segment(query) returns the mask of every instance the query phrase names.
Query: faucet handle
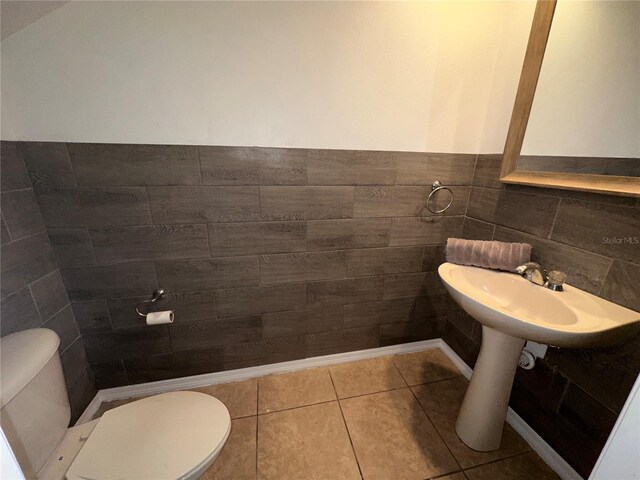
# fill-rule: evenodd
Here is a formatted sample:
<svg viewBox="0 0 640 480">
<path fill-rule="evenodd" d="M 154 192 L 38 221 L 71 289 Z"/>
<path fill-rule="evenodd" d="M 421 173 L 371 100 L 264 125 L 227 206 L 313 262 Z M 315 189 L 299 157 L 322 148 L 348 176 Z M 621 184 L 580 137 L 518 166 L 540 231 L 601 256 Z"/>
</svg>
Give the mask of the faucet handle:
<svg viewBox="0 0 640 480">
<path fill-rule="evenodd" d="M 515 269 L 515 272 L 520 274 L 522 275 L 530 269 L 532 268 L 536 268 L 541 271 L 542 269 L 540 264 L 535 262 L 528 262 L 524 264 L 519 266 Z"/>
<path fill-rule="evenodd" d="M 563 285 L 567 279 L 567 275 L 563 272 L 555 270 L 548 272 L 546 281 L 545 286 L 550 289 L 556 291 L 563 291 Z"/>
</svg>

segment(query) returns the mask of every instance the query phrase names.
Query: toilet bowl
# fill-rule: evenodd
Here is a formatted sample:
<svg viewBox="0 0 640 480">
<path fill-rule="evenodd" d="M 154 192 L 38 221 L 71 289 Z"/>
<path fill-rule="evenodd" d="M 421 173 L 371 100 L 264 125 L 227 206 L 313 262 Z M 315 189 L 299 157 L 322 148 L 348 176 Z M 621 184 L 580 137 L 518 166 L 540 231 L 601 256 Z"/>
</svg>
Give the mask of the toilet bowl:
<svg viewBox="0 0 640 480">
<path fill-rule="evenodd" d="M 0 340 L 1 374 L 3 380 L 1 418 L 2 428 L 6 435 L 26 478 L 81 480 L 91 479 L 188 480 L 199 478 L 216 459 L 229 436 L 231 425 L 229 412 L 222 402 L 207 394 L 186 391 L 160 394 L 132 402 L 108 411 L 98 419 L 76 427 L 67 428 L 70 412 L 61 364 L 58 353 L 59 337 L 53 331 L 46 329 L 32 329 L 6 336 Z"/>
</svg>

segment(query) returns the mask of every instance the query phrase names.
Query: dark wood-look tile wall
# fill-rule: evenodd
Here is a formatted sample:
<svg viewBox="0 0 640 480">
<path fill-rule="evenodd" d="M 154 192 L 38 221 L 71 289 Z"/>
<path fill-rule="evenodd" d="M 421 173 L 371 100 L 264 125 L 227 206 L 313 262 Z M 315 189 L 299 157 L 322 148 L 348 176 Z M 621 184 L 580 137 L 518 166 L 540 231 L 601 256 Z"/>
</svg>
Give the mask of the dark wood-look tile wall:
<svg viewBox="0 0 640 480">
<path fill-rule="evenodd" d="M 57 186 L 77 186 L 76 177 L 72 168 L 69 152 L 65 143 L 38 142 L 30 142 L 21 145 L 28 168 L 29 176 L 34 187 L 42 185 Z"/>
<path fill-rule="evenodd" d="M 503 184 L 499 182 L 501 155 L 478 155 L 462 236 L 473 239 L 527 242 L 533 246 L 532 258 L 548 269 L 558 269 L 568 273 L 568 283 L 640 312 L 640 199 L 552 189 Z M 512 407 L 584 477 L 588 476 L 640 369 L 640 337 L 619 348 L 597 350 L 550 350 L 544 360 L 530 373 L 517 375 L 511 400 Z M 444 336 L 445 341 L 471 365 L 476 361 L 480 343 L 480 325 L 459 309 L 449 310 Z"/>
<path fill-rule="evenodd" d="M 96 257 L 97 263 L 103 265 L 122 262 L 140 260 L 199 258 L 209 257 L 209 251 L 206 226 L 201 224 L 193 225 L 166 225 L 90 228 L 89 233 Z"/>
<path fill-rule="evenodd" d="M 391 152 L 316 150 L 310 150 L 308 156 L 308 179 L 310 185 L 396 185 L 398 173 L 398 162 L 400 158 L 406 160 L 420 154 L 399 154 Z"/>
<path fill-rule="evenodd" d="M 69 228 L 71 229 L 47 228 L 49 238 L 58 267 L 92 266 L 97 264 L 93 246 L 87 229 Z"/>
<path fill-rule="evenodd" d="M 240 222 L 257 221 L 261 220 L 260 209 L 260 192 L 258 187 L 177 186 L 175 187 L 147 187 L 148 201 L 154 223 L 161 224 L 181 224 L 227 222 Z"/>
<path fill-rule="evenodd" d="M 44 221 L 47 227 L 90 227 L 149 224 L 151 219 L 150 210 L 145 187 L 65 187 L 41 186 L 36 189 L 36 195 Z"/>
<path fill-rule="evenodd" d="M 0 202 L 2 206 L 3 217 L 8 233 L 12 239 L 19 239 L 44 231 L 45 227 L 41 217 L 36 199 L 32 189 L 13 191 L 2 193 Z"/>
<path fill-rule="evenodd" d="M 3 245 L 11 241 L 10 234 L 9 234 L 7 226 L 4 220 L 4 214 L 0 215 L 0 245 Z"/>
<path fill-rule="evenodd" d="M 30 287 L 33 298 L 39 311 L 43 318 L 49 318 L 53 315 L 61 310 L 69 304 L 68 297 L 59 271 L 57 268 L 55 271 L 47 275 L 32 283 Z"/>
<path fill-rule="evenodd" d="M 195 185 L 200 184 L 200 172 L 197 146 L 140 145 L 112 144 L 81 144 L 73 143 L 67 145 L 73 171 L 78 185 L 104 186 L 125 185 Z"/>
<path fill-rule="evenodd" d="M 220 223 L 207 225 L 208 231 L 209 248 L 212 256 L 216 257 L 242 255 L 294 252 L 301 252 L 306 250 L 306 240 L 307 222 L 293 221 L 291 222 L 263 222 L 241 223 Z"/>
<path fill-rule="evenodd" d="M 307 185 L 307 150 L 299 149 L 240 147 L 199 147 L 203 184 L 210 185 Z"/>
<path fill-rule="evenodd" d="M 449 300 L 436 275 L 448 236 L 531 242 L 537 260 L 568 272 L 573 284 L 639 311 L 639 247 L 633 242 L 638 230 L 640 203 L 635 199 L 500 184 L 498 177 L 501 156 L 456 154 L 236 147 L 22 143 L 2 142 L 2 193 L 10 210 L 2 215 L 2 248 L 27 262 L 3 262 L 3 311 L 19 312 L 20 321 L 1 325 L 3 331 L 55 320 L 66 340 L 69 323 L 64 305 L 47 319 L 41 318 L 41 304 L 57 297 L 60 277 L 55 275 L 57 261 L 98 386 L 106 387 L 235 368 L 441 336 L 472 366 L 482 337 L 480 326 Z M 581 359 L 552 352 L 538 377 L 519 378 L 514 389 L 514 404 L 581 472 L 590 469 L 567 445 L 571 432 L 588 432 L 595 440 L 584 448 L 596 451 L 611 420 L 586 421 L 602 408 L 616 414 L 640 362 L 631 349 Z M 158 308 L 174 308 L 177 316 L 173 326 L 144 327 L 132 307 L 160 285 L 170 292 Z M 426 209 L 426 198 L 435 179 L 453 187 L 456 201 L 444 215 L 431 215 Z M 521 390 L 546 384 L 552 403 L 525 402 Z M 15 218 L 14 211 L 33 210 L 32 183 L 49 241 L 36 218 Z M 87 372 L 67 361 L 65 369 L 73 380 L 87 378 Z M 550 418 L 565 425 L 556 433 L 544 429 Z M 604 377 L 623 379 L 623 388 L 608 388 Z M 80 352 L 77 339 L 64 351 Z M 434 207 L 449 200 L 439 194 Z"/>
<path fill-rule="evenodd" d="M 423 261 L 427 247 L 400 247 L 398 248 L 376 248 L 351 250 L 347 252 L 347 275 L 351 277 L 363 277 L 390 274 L 407 273 L 419 272 L 422 271 Z"/>
<path fill-rule="evenodd" d="M 20 144 L 16 151 L 25 155 L 37 200 L 99 387 L 212 371 L 440 336 L 446 301 L 433 272 L 441 260 L 446 237 L 461 234 L 473 176 L 476 155 L 238 147 L 29 143 Z M 145 327 L 133 306 L 160 286 L 169 293 L 154 309 L 175 309 L 176 321 L 170 326 Z M 455 202 L 445 215 L 433 215 L 425 208 L 430 185 L 437 179 L 454 188 Z M 440 194 L 433 204 L 434 208 L 449 201 Z"/>
<path fill-rule="evenodd" d="M 25 144 L 2 141 L 0 145 L 2 196 L 1 202 L 2 236 L 0 276 L 0 335 L 3 336 L 28 329 L 41 327 L 53 329 L 60 337 L 59 350 L 65 374 L 72 413 L 72 423 L 76 420 L 94 396 L 96 391 L 91 371 L 86 358 L 78 326 L 61 277 L 32 186 L 44 183 L 59 185 L 75 185 L 74 177 L 68 175 L 68 156 L 65 144 L 28 144 L 32 169 L 29 176 L 25 163 Z"/>
</svg>

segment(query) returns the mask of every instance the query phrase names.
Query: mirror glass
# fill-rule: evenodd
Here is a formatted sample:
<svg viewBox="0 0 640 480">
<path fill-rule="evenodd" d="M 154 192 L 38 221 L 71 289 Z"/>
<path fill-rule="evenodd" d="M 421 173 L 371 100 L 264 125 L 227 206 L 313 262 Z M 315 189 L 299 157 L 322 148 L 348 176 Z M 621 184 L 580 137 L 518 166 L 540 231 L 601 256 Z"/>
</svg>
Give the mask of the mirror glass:
<svg viewBox="0 0 640 480">
<path fill-rule="evenodd" d="M 640 177 L 640 1 L 582 1 L 558 0 L 521 153 L 515 170 Z"/>
</svg>

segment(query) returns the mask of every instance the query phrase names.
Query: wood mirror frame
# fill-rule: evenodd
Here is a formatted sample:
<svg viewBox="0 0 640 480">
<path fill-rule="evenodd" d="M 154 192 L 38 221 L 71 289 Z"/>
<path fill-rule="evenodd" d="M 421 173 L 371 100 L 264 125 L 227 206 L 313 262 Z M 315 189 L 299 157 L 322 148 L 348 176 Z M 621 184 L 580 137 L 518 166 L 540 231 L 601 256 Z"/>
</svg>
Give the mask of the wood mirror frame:
<svg viewBox="0 0 640 480">
<path fill-rule="evenodd" d="M 548 172 L 516 171 L 517 163 L 520 155 L 546 48 L 556 4 L 556 0 L 538 0 L 536 6 L 522 70 L 503 154 L 500 178 L 502 183 L 518 184 L 584 191 L 588 191 L 627 196 L 640 196 L 640 177 L 634 177 Z"/>
</svg>

